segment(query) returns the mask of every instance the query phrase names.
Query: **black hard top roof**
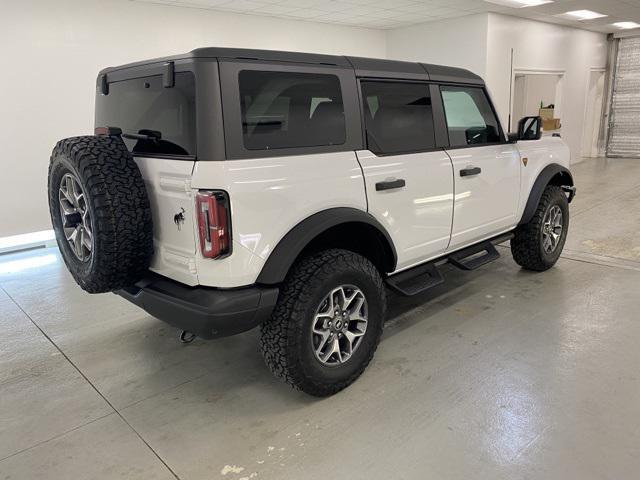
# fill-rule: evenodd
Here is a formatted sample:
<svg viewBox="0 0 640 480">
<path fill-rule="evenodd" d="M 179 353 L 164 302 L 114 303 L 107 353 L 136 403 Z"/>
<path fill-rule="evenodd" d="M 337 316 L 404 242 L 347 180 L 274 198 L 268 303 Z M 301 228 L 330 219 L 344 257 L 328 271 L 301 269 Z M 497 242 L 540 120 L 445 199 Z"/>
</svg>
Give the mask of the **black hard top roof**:
<svg viewBox="0 0 640 480">
<path fill-rule="evenodd" d="M 217 58 L 240 59 L 274 62 L 295 63 L 353 68 L 357 77 L 396 78 L 461 83 L 479 85 L 485 85 L 481 77 L 467 70 L 459 68 L 421 63 L 371 58 L 269 50 L 230 48 L 207 47 L 193 50 L 185 54 L 132 63 L 125 65 L 103 69 L 99 74 L 106 74 L 119 70 L 161 62 L 195 59 Z"/>
</svg>

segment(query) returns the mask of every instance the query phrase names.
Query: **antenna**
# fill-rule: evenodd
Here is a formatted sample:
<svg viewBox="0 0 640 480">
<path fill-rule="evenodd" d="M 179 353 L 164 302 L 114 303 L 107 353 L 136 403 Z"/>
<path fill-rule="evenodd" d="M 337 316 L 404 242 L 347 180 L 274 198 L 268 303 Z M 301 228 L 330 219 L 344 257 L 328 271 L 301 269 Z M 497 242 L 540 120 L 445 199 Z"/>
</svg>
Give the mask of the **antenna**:
<svg viewBox="0 0 640 480">
<path fill-rule="evenodd" d="M 513 64 L 514 50 L 515 49 L 511 48 L 510 53 L 510 74 L 509 97 L 509 104 L 508 127 L 508 131 L 512 131 L 512 104 L 513 100 L 512 96 L 514 75 L 513 74 Z"/>
</svg>

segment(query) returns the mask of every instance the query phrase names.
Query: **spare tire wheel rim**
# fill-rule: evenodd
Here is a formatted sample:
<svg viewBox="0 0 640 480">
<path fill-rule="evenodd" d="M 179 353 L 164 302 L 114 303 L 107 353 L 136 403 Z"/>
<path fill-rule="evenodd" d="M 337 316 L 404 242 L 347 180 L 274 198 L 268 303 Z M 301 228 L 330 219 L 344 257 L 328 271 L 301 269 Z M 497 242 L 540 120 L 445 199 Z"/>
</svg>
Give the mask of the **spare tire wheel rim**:
<svg viewBox="0 0 640 480">
<path fill-rule="evenodd" d="M 64 234 L 70 248 L 76 258 L 82 262 L 90 261 L 93 248 L 93 239 L 91 223 L 91 211 L 80 182 L 76 176 L 70 173 L 66 173 L 61 180 L 59 190 L 59 198 L 60 212 Z"/>
<path fill-rule="evenodd" d="M 563 214 L 561 208 L 557 205 L 553 205 L 546 213 L 543 220 L 543 247 L 546 253 L 551 253 L 555 251 L 560 241 L 563 230 Z"/>
<path fill-rule="evenodd" d="M 329 366 L 337 366 L 346 363 L 359 347 L 366 331 L 368 322 L 368 307 L 365 295 L 359 288 L 353 285 L 340 285 L 324 297 L 316 310 L 312 324 L 312 344 L 315 356 L 322 365 Z"/>
</svg>

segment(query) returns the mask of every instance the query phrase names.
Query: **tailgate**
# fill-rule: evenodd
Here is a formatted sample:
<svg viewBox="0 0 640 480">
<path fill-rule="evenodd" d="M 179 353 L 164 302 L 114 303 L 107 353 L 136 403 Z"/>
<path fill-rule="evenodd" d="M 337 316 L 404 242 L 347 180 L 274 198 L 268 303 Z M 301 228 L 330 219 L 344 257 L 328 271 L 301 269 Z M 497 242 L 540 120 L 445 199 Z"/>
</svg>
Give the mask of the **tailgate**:
<svg viewBox="0 0 640 480">
<path fill-rule="evenodd" d="M 195 257 L 197 252 L 196 243 L 196 232 L 194 208 L 194 200 L 191 189 L 191 177 L 195 162 L 191 160 L 177 160 L 157 158 L 136 157 L 135 159 L 144 179 L 151 206 L 154 235 L 154 254 L 151 264 L 151 270 L 159 274 L 188 285 L 197 285 L 198 281 Z"/>
</svg>

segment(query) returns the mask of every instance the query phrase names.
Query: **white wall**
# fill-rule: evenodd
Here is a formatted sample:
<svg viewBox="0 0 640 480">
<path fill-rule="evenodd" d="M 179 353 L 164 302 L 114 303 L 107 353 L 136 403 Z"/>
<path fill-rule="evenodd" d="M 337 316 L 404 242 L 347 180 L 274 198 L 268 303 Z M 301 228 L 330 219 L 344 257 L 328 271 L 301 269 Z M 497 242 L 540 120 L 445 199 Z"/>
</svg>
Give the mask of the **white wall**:
<svg viewBox="0 0 640 480">
<path fill-rule="evenodd" d="M 21 0 L 3 3 L 0 18 L 0 39 L 3 67 L 0 74 L 0 142 L 3 146 L 0 182 L 0 237 L 50 228 L 46 191 L 47 167 L 51 150 L 58 139 L 92 132 L 95 76 L 101 68 L 137 60 L 186 52 L 201 46 L 227 46 L 385 57 L 385 31 L 226 13 L 118 0 Z"/>
<path fill-rule="evenodd" d="M 509 105 L 510 58 L 512 47 L 514 51 L 514 70 L 553 71 L 564 72 L 561 95 L 562 101 L 562 136 L 569 145 L 572 153 L 572 162 L 580 160 L 589 75 L 591 68 L 602 68 L 606 67 L 607 48 L 606 35 L 579 29 L 496 14 L 488 14 L 488 30 L 487 41 L 488 59 L 485 79 L 504 125 L 508 121 Z"/>
<path fill-rule="evenodd" d="M 485 75 L 487 64 L 487 38 L 488 16 L 484 14 L 478 14 L 441 21 L 427 23 L 390 30 L 387 34 L 387 57 L 392 59 L 430 63 L 466 68 L 481 76 Z"/>
</svg>

